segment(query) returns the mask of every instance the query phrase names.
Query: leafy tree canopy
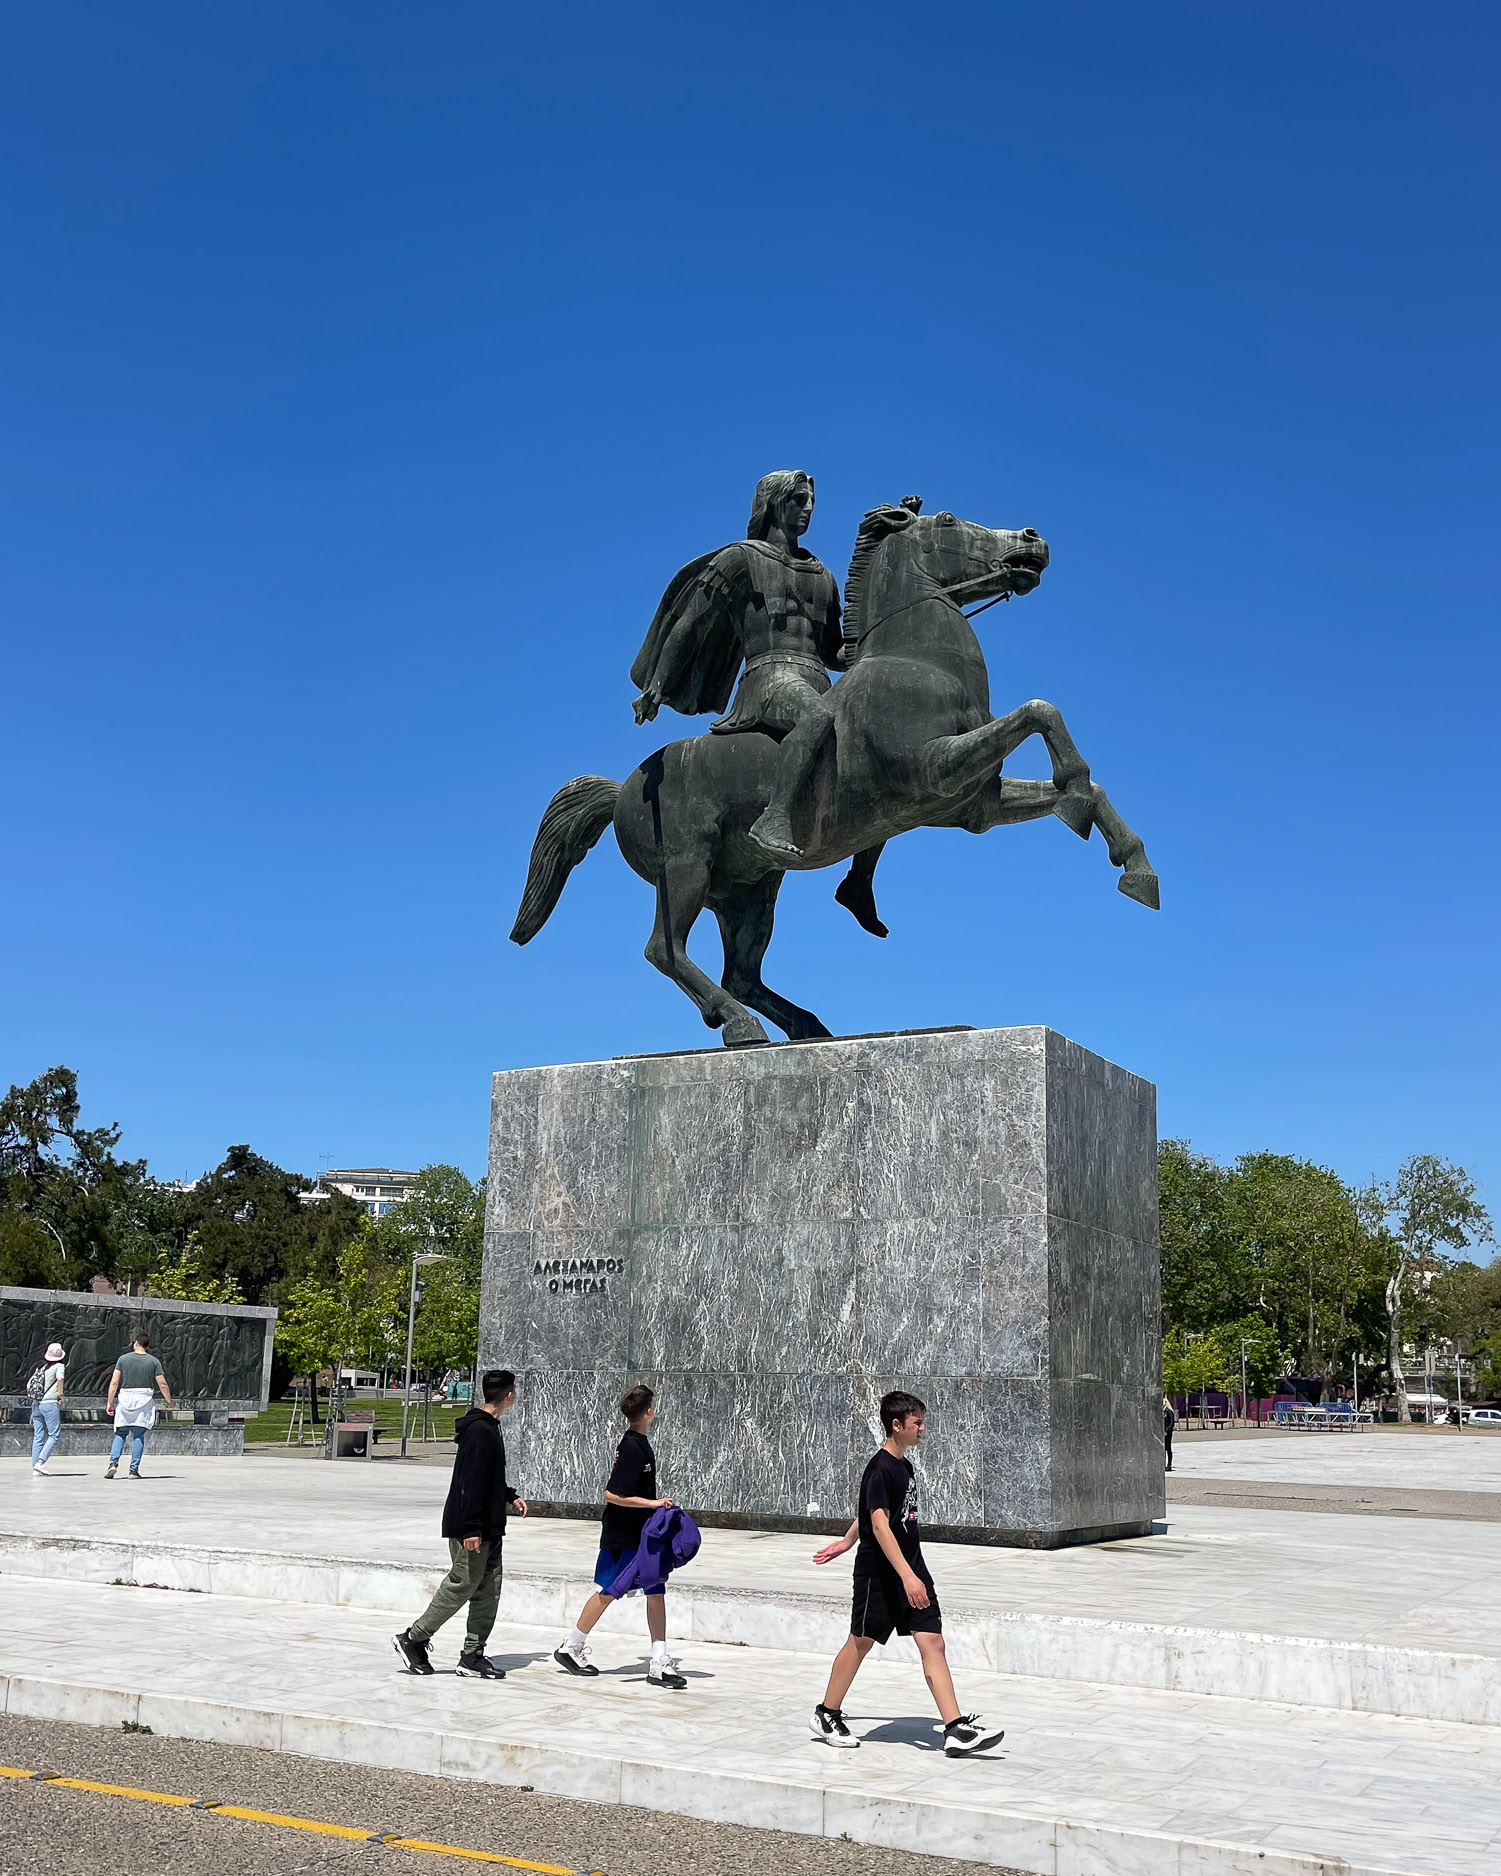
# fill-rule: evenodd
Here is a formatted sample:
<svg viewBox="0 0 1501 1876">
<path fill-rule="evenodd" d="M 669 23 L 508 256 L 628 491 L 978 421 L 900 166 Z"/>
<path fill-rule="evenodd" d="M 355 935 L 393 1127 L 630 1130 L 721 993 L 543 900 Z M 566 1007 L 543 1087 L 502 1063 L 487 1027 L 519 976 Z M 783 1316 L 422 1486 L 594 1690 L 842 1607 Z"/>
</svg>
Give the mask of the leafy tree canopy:
<svg viewBox="0 0 1501 1876">
<path fill-rule="evenodd" d="M 406 1299 L 399 1279 L 383 1269 L 375 1253 L 372 1231 L 365 1227 L 339 1251 L 333 1274 L 311 1273 L 291 1288 L 278 1323 L 275 1341 L 295 1372 L 315 1375 L 345 1363 L 378 1368 L 392 1358 L 404 1326 Z"/>
<path fill-rule="evenodd" d="M 121 1132 L 117 1125 L 83 1128 L 76 1073 L 59 1065 L 24 1086 L 12 1085 L 0 1104 L 0 1282 L 44 1287 L 87 1288 L 92 1275 L 113 1269 L 119 1246 L 120 1209 L 148 1178 L 145 1162 L 122 1161 L 114 1154 Z"/>
<path fill-rule="evenodd" d="M 419 1296 L 413 1344 L 414 1369 L 421 1374 L 468 1368 L 477 1359 L 477 1348 L 485 1198 L 484 1182 L 471 1181 L 457 1166 L 437 1164 L 421 1168 L 403 1201 L 370 1226 L 372 1240 L 385 1264 L 408 1280 L 413 1252 L 435 1251 L 444 1261 L 418 1268 Z"/>
<path fill-rule="evenodd" d="M 238 1282 L 249 1301 L 278 1302 L 309 1275 L 332 1279 L 342 1250 L 360 1233 L 365 1215 L 357 1202 L 338 1191 L 308 1202 L 300 1195 L 313 1191 L 313 1182 L 299 1174 L 286 1171 L 243 1145 L 230 1146 L 222 1163 L 182 1196 L 179 1223 L 184 1238 L 192 1232 L 200 1249 L 201 1266 L 209 1275 Z"/>
</svg>

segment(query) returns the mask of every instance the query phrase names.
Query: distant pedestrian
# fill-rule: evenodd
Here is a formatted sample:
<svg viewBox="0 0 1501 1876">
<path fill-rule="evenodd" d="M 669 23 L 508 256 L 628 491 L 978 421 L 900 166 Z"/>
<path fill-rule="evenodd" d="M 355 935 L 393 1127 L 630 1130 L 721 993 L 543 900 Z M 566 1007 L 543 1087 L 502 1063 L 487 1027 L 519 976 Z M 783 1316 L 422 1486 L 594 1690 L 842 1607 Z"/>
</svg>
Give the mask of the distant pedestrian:
<svg viewBox="0 0 1501 1876">
<path fill-rule="evenodd" d="M 1005 1733 L 974 1713 L 962 1714 L 948 1666 L 937 1593 L 920 1548 L 915 1473 L 907 1454 L 919 1444 L 925 1428 L 925 1404 L 913 1394 L 894 1390 L 881 1398 L 880 1415 L 887 1437 L 865 1468 L 860 1487 L 857 1518 L 845 1535 L 815 1553 L 814 1563 L 825 1564 L 858 1545 L 854 1568 L 851 1631 L 832 1664 L 824 1700 L 813 1710 L 811 1738 L 840 1749 L 860 1746 L 845 1721 L 841 1705 L 873 1644 L 885 1644 L 894 1632 L 914 1639 L 926 1682 L 940 1714 L 946 1756 L 971 1756 L 999 1745 Z"/>
<path fill-rule="evenodd" d="M 483 1407 L 469 1409 L 454 1425 L 458 1448 L 442 1521 L 442 1532 L 449 1544 L 451 1567 L 423 1614 L 395 1637 L 395 1647 L 415 1675 L 433 1674 L 428 1648 L 436 1631 L 462 1608 L 467 1609 L 465 1641 L 456 1668 L 457 1675 L 491 1679 L 505 1678 L 505 1671 L 485 1655 L 485 1647 L 496 1620 L 503 1579 L 502 1548 L 510 1507 L 525 1518 L 528 1505 L 507 1482 L 505 1445 L 497 1421 L 516 1401 L 516 1377 L 510 1370 L 492 1369 L 482 1375 Z"/>
<path fill-rule="evenodd" d="M 654 1511 L 673 1508 L 673 1500 L 656 1495 L 657 1480 L 655 1454 L 647 1435 L 655 1416 L 654 1390 L 643 1385 L 630 1388 L 619 1404 L 628 1426 L 619 1443 L 606 1489 L 600 1548 L 594 1577 L 596 1592 L 587 1601 L 571 1633 L 554 1653 L 555 1662 L 574 1675 L 594 1678 L 599 1670 L 589 1662 L 586 1638 L 616 1597 L 615 1583 L 630 1574 L 631 1586 L 626 1595 L 639 1588 L 644 1595 L 651 1654 L 646 1678 L 651 1685 L 681 1692 L 688 1684 L 666 1647 L 665 1574 L 636 1567 L 643 1532 Z"/>
<path fill-rule="evenodd" d="M 119 1357 L 110 1379 L 106 1411 L 113 1416 L 115 1430 L 105 1477 L 113 1479 L 128 1436 L 133 1444 L 128 1476 L 139 1479 L 146 1432 L 154 1426 L 156 1409 L 154 1389 L 159 1389 L 169 1411 L 173 1405 L 168 1383 L 159 1360 L 149 1352 L 149 1336 L 143 1331 L 134 1336 L 132 1351 Z"/>
<path fill-rule="evenodd" d="M 1166 1471 L 1171 1472 L 1173 1468 L 1172 1447 L 1173 1434 L 1177 1421 L 1176 1411 L 1170 1399 L 1164 1394 L 1162 1399 L 1163 1415 L 1165 1461 Z"/>
<path fill-rule="evenodd" d="M 59 1440 L 61 1406 L 64 1392 L 65 1352 L 61 1343 L 53 1342 L 48 1346 L 42 1363 L 28 1381 L 33 1434 L 32 1467 L 34 1475 L 46 1476 L 46 1466 Z"/>
</svg>

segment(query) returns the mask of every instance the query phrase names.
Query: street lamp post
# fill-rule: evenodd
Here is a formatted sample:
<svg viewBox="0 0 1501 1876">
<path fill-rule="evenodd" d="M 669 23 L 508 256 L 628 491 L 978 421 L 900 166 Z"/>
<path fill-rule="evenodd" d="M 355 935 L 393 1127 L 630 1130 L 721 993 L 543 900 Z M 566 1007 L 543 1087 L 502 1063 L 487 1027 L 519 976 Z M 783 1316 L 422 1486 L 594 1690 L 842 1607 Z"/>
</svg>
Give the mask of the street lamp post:
<svg viewBox="0 0 1501 1876">
<path fill-rule="evenodd" d="M 442 1255 L 434 1252 L 414 1252 L 412 1260 L 406 1352 L 402 1431 L 400 1453 L 401 1458 L 407 1457 L 408 1421 L 411 1393 L 417 1266 L 446 1261 Z"/>
<path fill-rule="evenodd" d="M 1242 1339 L 1240 1343 L 1240 1349 L 1242 1376 L 1241 1417 L 1244 1424 L 1248 1422 L 1247 1367 L 1247 1357 L 1248 1339 Z"/>
</svg>

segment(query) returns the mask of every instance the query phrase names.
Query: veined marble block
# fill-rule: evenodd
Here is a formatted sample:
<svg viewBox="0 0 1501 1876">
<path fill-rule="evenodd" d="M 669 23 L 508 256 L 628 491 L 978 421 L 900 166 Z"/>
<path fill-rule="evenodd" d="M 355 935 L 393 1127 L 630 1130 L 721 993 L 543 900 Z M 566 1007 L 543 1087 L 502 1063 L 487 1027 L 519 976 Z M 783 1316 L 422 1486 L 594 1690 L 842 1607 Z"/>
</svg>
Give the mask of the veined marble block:
<svg viewBox="0 0 1501 1876">
<path fill-rule="evenodd" d="M 921 1032 L 504 1071 L 494 1077 L 480 1361 L 518 1372 L 518 1406 L 506 1424 L 512 1479 L 530 1500 L 574 1511 L 598 1507 L 622 1421 L 617 1400 L 637 1380 L 656 1387 L 660 1489 L 712 1523 L 841 1531 L 853 1515 L 860 1471 L 883 1436 L 876 1404 L 890 1387 L 910 1388 L 928 1403 L 927 1434 L 916 1455 L 921 1526 L 935 1537 L 1046 1547 L 1147 1532 L 1163 1509 L 1154 1087 L 1049 1029 Z"/>
</svg>

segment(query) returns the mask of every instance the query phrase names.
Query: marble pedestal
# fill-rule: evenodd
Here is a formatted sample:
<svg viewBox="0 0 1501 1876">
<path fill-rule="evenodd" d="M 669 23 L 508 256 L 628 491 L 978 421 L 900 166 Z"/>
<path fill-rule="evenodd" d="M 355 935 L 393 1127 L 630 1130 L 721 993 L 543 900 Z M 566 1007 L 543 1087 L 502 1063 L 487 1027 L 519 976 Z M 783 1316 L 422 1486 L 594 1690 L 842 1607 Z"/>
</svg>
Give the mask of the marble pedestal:
<svg viewBox="0 0 1501 1876">
<path fill-rule="evenodd" d="M 843 1530 L 852 1514 L 860 1472 L 881 1436 L 876 1402 L 889 1387 L 909 1387 L 928 1402 L 928 1435 L 918 1457 L 921 1523 L 929 1535 L 1042 1548 L 1147 1532 L 1163 1510 L 1154 1087 L 1045 1028 L 899 1034 L 504 1071 L 494 1078 L 480 1363 L 516 1369 L 520 1401 L 506 1428 L 512 1480 L 536 1503 L 576 1511 L 600 1504 L 627 1384 L 643 1379 L 658 1389 L 657 1447 L 662 1488 L 709 1522 L 816 1531 Z"/>
</svg>

